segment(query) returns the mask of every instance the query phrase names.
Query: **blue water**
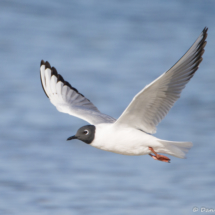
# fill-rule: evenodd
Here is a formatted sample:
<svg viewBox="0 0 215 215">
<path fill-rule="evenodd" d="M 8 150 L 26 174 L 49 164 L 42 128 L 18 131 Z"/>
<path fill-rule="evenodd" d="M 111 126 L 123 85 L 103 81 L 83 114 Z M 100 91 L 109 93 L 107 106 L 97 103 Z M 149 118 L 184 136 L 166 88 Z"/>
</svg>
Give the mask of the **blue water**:
<svg viewBox="0 0 215 215">
<path fill-rule="evenodd" d="M 199 0 L 173 1 L 169 0 L 159 1 L 145 1 L 141 0 L 127 1 L 114 0 L 106 1 L 86 0 L 63 1 L 40 0 L 36 1 L 20 0 L 0 0 L 0 7 L 0 123 L 0 214 L 7 215 L 70 215 L 89 214 L 116 215 L 193 214 L 193 207 L 215 208 L 215 101 L 215 72 L 214 68 L 215 50 L 215 2 L 211 0 L 203 1 Z M 157 137 L 169 140 L 182 141 L 191 141 L 195 144 L 184 160 L 171 157 L 171 164 L 155 161 L 149 156 L 130 157 L 99 150 L 79 141 L 66 142 L 67 138 L 75 133 L 77 129 L 87 123 L 79 119 L 58 112 L 45 95 L 40 85 L 39 68 L 41 59 L 47 60 L 56 67 L 59 73 L 99 108 L 102 112 L 118 118 L 135 94 L 169 68 L 185 53 L 201 32 L 205 26 L 209 27 L 206 50 L 200 68 L 183 92 L 180 99 L 158 127 Z"/>
</svg>

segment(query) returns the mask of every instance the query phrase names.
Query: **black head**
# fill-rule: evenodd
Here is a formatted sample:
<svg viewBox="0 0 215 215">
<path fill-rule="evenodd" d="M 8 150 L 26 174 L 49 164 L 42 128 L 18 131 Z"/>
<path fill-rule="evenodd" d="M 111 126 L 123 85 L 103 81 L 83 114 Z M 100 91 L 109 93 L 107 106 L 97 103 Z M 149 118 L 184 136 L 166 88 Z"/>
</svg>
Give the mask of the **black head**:
<svg viewBox="0 0 215 215">
<path fill-rule="evenodd" d="M 76 135 L 70 137 L 66 140 L 78 139 L 88 144 L 89 144 L 94 140 L 95 132 L 96 127 L 93 125 L 87 125 L 85 126 L 84 126 L 79 129 L 78 130 L 76 134 Z"/>
</svg>

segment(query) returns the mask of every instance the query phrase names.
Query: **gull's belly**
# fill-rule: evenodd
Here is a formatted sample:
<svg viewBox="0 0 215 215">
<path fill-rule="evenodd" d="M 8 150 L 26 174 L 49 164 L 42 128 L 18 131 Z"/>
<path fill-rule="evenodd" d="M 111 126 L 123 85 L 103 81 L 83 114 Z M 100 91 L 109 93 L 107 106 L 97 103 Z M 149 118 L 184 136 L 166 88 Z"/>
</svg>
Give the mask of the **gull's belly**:
<svg viewBox="0 0 215 215">
<path fill-rule="evenodd" d="M 157 138 L 136 129 L 122 126 L 121 127 L 117 127 L 112 124 L 101 124 L 96 126 L 96 129 L 95 138 L 91 145 L 97 148 L 108 151 L 120 154 L 129 155 L 141 155 L 148 154 L 151 152 L 148 148 L 149 146 L 153 147 L 157 147 L 159 143 L 158 144 Z"/>
</svg>

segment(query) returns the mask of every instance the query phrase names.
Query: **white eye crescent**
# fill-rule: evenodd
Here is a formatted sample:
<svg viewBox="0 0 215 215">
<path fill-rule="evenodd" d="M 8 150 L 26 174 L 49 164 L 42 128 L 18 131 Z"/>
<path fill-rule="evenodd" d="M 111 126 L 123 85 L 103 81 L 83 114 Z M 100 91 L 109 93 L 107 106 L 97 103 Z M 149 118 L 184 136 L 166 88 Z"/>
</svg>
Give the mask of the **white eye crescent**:
<svg viewBox="0 0 215 215">
<path fill-rule="evenodd" d="M 84 130 L 84 134 L 87 135 L 89 134 L 89 131 L 88 130 Z"/>
</svg>

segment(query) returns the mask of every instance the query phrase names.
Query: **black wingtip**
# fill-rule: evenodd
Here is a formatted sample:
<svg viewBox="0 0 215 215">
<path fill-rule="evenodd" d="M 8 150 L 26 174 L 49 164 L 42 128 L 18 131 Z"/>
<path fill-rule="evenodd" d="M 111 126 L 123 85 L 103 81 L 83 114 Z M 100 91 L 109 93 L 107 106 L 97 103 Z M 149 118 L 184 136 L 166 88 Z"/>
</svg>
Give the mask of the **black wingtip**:
<svg viewBox="0 0 215 215">
<path fill-rule="evenodd" d="M 203 30 L 203 34 L 207 33 L 208 29 L 208 27 L 205 27 Z"/>
<path fill-rule="evenodd" d="M 45 69 L 49 68 L 50 70 L 51 68 L 51 67 L 48 61 L 46 61 L 45 64 Z"/>
<path fill-rule="evenodd" d="M 41 60 L 40 66 L 45 65 L 45 69 L 50 68 L 51 69 L 50 63 L 48 61 L 44 62 L 44 60 Z"/>
<path fill-rule="evenodd" d="M 44 60 L 41 60 L 40 66 L 45 65 L 45 64 Z"/>
<path fill-rule="evenodd" d="M 57 71 L 54 66 L 53 68 L 52 66 L 51 71 L 51 76 L 54 75 L 57 77 L 58 75 Z"/>
<path fill-rule="evenodd" d="M 75 91 L 80 95 L 84 97 L 84 95 L 80 93 L 77 89 L 71 86 L 69 82 L 65 81 L 61 75 L 59 74 L 58 73 L 56 69 L 54 68 L 56 67 L 51 67 L 50 63 L 47 60 L 46 62 L 43 60 L 41 60 L 41 62 L 40 66 L 44 65 L 46 70 L 47 68 L 51 69 L 51 77 L 52 75 L 56 76 L 57 80 L 57 82 L 61 81 L 63 84 L 64 85 L 68 86 L 70 88 Z M 40 76 L 42 87 L 47 97 L 49 98 L 45 91 L 44 87 L 43 86 L 42 82 L 41 73 Z"/>
<path fill-rule="evenodd" d="M 209 28 L 205 27 L 202 32 L 203 34 L 203 40 L 206 40 L 207 36 L 207 33 L 208 29 Z"/>
<path fill-rule="evenodd" d="M 202 32 L 202 38 L 200 42 L 199 43 L 198 48 L 196 52 L 195 57 L 196 58 L 194 62 L 192 63 L 194 63 L 193 68 L 193 70 L 190 74 L 189 80 L 193 77 L 194 73 L 198 70 L 199 66 L 203 59 L 203 57 L 202 57 L 205 51 L 204 49 L 207 43 L 207 40 L 206 42 L 208 28 L 206 27 L 205 27 Z"/>
<path fill-rule="evenodd" d="M 63 77 L 59 74 L 57 76 L 57 82 L 59 82 L 59 81 L 63 83 L 65 85 Z"/>
<path fill-rule="evenodd" d="M 202 47 L 204 50 L 204 48 L 207 42 L 206 39 L 208 34 L 207 33 L 208 29 L 209 28 L 205 27 L 202 32 L 203 38 L 202 39 L 202 43 L 201 41 L 199 47 Z M 203 46 L 204 46 L 204 47 L 203 47 Z"/>
<path fill-rule="evenodd" d="M 42 87 L 45 94 L 48 98 L 49 98 L 44 88 L 42 81 L 41 72 L 40 73 L 40 78 Z M 45 63 L 42 59 L 41 62 L 40 67 L 43 65 L 45 65 Z"/>
</svg>

